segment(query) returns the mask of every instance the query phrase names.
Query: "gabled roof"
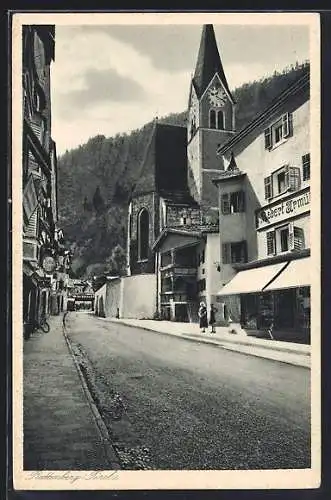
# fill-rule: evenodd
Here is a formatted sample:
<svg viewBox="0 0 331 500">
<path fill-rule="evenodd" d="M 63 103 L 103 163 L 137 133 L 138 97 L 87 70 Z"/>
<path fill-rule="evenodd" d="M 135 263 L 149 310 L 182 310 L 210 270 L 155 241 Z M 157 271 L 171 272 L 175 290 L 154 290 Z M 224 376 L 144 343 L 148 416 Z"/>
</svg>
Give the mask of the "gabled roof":
<svg viewBox="0 0 331 500">
<path fill-rule="evenodd" d="M 184 229 L 168 228 L 164 228 L 156 240 L 153 245 L 153 250 L 157 248 L 161 243 L 169 234 L 173 234 L 182 236 L 187 237 L 192 237 L 196 238 L 196 242 L 198 243 L 198 242 L 202 236 L 202 235 L 201 231 L 196 230 Z"/>
<path fill-rule="evenodd" d="M 154 192 L 156 187 L 155 182 L 155 174 L 156 152 L 156 148 L 155 144 L 156 140 L 156 134 L 157 120 L 155 120 L 152 129 L 149 141 L 146 147 L 141 167 L 140 175 L 137 182 L 134 187 L 132 195 L 133 196 L 142 192 Z"/>
<path fill-rule="evenodd" d="M 165 193 L 172 198 L 178 194 L 178 196 L 188 198 L 187 175 L 187 145 L 186 128 L 179 126 L 166 124 L 155 121 L 154 123 L 141 167 L 140 175 L 132 193 L 132 197 L 142 194 L 155 192 L 161 195 Z"/>
<path fill-rule="evenodd" d="M 203 26 L 202 33 L 198 55 L 195 71 L 192 82 L 196 91 L 199 100 L 216 73 L 218 74 L 222 83 L 232 100 L 233 98 L 229 89 L 223 68 L 216 41 L 213 25 L 211 24 L 207 24 Z"/>
<path fill-rule="evenodd" d="M 280 109 L 289 99 L 298 94 L 309 91 L 310 76 L 310 72 L 308 69 L 307 73 L 295 80 L 288 88 L 275 98 L 267 108 L 261 113 L 256 116 L 251 122 L 228 141 L 217 149 L 217 155 L 221 155 L 229 151 L 246 136 L 257 127 L 264 123 Z"/>
</svg>

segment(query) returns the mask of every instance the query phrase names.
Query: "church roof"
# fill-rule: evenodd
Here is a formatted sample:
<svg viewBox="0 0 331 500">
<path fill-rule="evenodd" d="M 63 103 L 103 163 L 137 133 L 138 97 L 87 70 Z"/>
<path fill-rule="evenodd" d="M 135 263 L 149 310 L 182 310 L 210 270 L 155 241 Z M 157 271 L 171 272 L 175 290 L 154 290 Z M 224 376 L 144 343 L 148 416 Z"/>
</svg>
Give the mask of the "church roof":
<svg viewBox="0 0 331 500">
<path fill-rule="evenodd" d="M 154 123 L 149 141 L 147 145 L 138 180 L 133 191 L 132 196 L 136 196 L 140 194 L 147 193 L 156 192 L 162 196 L 164 194 L 167 198 L 174 199 L 174 198 L 185 199 L 189 198 L 187 183 L 187 145 L 186 128 L 178 126 L 161 123 L 156 120 Z"/>
<path fill-rule="evenodd" d="M 211 24 L 205 24 L 203 27 L 197 61 L 195 71 L 193 78 L 193 82 L 198 98 L 200 98 L 216 73 L 218 74 L 226 90 L 233 101 L 233 98 L 229 89 L 223 68 L 216 41 L 213 25 Z"/>
</svg>

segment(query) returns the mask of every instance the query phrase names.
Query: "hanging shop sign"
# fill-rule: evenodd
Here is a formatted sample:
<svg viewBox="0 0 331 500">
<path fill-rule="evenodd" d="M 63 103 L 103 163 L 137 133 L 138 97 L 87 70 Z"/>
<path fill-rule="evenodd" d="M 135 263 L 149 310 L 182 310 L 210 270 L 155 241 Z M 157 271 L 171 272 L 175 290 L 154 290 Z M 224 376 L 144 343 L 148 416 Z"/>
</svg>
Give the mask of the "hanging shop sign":
<svg viewBox="0 0 331 500">
<path fill-rule="evenodd" d="M 42 265 L 43 268 L 46 273 L 53 273 L 56 267 L 56 263 L 55 259 L 51 256 L 48 255 L 43 258 Z"/>
<path fill-rule="evenodd" d="M 270 225 L 278 223 L 290 218 L 296 217 L 310 211 L 310 192 L 309 189 L 293 195 L 289 198 L 286 198 L 279 201 L 263 207 L 256 212 L 256 225 L 257 229 L 261 229 Z"/>
</svg>

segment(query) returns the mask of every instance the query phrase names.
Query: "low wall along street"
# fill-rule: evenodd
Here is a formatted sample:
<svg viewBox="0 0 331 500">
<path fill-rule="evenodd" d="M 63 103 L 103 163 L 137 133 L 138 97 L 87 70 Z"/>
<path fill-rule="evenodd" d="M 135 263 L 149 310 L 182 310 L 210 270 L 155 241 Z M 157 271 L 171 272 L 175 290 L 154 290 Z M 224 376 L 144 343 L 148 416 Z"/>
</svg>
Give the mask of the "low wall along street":
<svg viewBox="0 0 331 500">
<path fill-rule="evenodd" d="M 310 211 L 310 191 L 309 190 L 302 191 L 298 194 L 292 195 L 291 198 L 285 198 L 276 203 L 263 207 L 256 212 L 256 223 L 257 229 L 261 229 L 270 225 L 280 222 L 284 220 L 304 214 L 306 212 Z"/>
<path fill-rule="evenodd" d="M 108 282 L 95 293 L 95 313 L 102 317 L 116 317 L 119 312 L 120 318 L 135 319 L 152 319 L 156 310 L 156 274 L 143 274 L 134 276 L 124 277 Z"/>
</svg>

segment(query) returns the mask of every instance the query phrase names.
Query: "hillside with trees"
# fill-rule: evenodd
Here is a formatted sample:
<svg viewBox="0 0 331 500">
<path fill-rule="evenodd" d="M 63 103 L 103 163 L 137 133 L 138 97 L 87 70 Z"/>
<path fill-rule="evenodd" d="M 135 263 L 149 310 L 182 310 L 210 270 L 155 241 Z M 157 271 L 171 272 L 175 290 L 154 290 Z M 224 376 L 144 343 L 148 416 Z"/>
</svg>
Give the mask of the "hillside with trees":
<svg viewBox="0 0 331 500">
<path fill-rule="evenodd" d="M 73 263 L 73 275 L 89 277 L 105 273 L 120 274 L 125 270 L 127 207 L 132 190 L 138 178 L 145 149 L 149 139 L 153 125 L 151 121 L 141 128 L 128 134 L 119 134 L 107 138 L 102 134 L 89 139 L 87 143 L 65 153 L 58 158 L 58 186 L 59 222 L 64 231 L 66 239 L 74 254 Z M 233 92 L 236 103 L 236 127 L 238 131 L 244 127 L 294 81 L 309 70 L 309 63 L 299 64 L 261 80 L 245 84 Z M 171 114 L 158 120 L 161 122 L 186 126 L 186 111 L 178 114 Z"/>
</svg>

